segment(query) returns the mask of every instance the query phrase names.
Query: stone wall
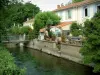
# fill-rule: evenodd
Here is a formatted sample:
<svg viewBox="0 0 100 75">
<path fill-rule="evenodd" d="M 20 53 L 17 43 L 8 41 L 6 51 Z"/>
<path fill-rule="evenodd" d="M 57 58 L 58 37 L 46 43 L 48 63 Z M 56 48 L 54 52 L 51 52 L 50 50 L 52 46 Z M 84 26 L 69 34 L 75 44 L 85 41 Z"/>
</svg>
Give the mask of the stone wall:
<svg viewBox="0 0 100 75">
<path fill-rule="evenodd" d="M 38 40 L 35 39 L 35 40 L 30 41 L 27 46 L 27 47 L 32 48 L 39 50 L 41 50 L 43 52 L 54 55 L 55 56 L 60 57 L 71 60 L 76 62 L 81 63 L 82 56 L 81 55 L 79 52 L 79 51 L 81 47 L 81 43 L 80 45 L 77 41 L 75 45 L 75 40 L 73 45 L 71 42 L 71 44 L 69 43 L 61 44 L 61 48 L 60 51 L 57 47 L 55 42 L 42 41 Z"/>
</svg>

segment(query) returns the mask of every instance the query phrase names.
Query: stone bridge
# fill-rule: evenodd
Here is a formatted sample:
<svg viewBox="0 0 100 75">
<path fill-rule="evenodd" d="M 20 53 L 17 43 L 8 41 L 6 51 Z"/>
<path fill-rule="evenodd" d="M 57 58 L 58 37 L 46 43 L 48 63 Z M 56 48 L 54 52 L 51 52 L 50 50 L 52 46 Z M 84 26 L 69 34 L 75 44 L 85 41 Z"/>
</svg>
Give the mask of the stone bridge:
<svg viewBox="0 0 100 75">
<path fill-rule="evenodd" d="M 23 46 L 24 44 L 25 43 L 29 41 L 29 36 L 23 35 L 14 35 L 12 36 L 2 36 L 2 43 L 3 43 L 10 46 L 15 46 L 16 45 Z"/>
</svg>

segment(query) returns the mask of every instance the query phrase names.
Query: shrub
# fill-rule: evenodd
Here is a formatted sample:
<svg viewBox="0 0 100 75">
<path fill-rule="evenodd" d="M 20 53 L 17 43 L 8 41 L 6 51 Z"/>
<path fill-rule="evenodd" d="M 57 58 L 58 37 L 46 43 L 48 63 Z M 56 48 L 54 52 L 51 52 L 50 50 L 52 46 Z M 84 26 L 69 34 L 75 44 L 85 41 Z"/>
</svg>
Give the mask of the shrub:
<svg viewBox="0 0 100 75">
<path fill-rule="evenodd" d="M 60 21 L 60 17 L 53 12 L 46 11 L 48 12 L 41 12 L 36 15 L 35 18 L 34 24 L 35 36 L 37 38 L 39 34 L 39 30 L 42 28 L 46 27 L 47 25 L 47 27 L 51 25 L 53 25 L 53 26 L 58 24 Z"/>
<path fill-rule="evenodd" d="M 70 28 L 71 33 L 73 36 L 77 36 L 82 35 L 82 26 L 79 24 L 75 22 L 73 23 L 72 24 Z"/>
<path fill-rule="evenodd" d="M 90 20 L 86 20 L 84 24 L 85 25 L 84 30 L 84 34 L 86 38 L 86 40 L 84 42 L 83 47 L 82 47 L 80 52 L 81 52 L 84 57 L 83 61 L 85 61 L 83 62 L 87 64 L 91 64 L 91 63 L 95 65 L 93 65 L 94 69 L 93 71 L 96 72 L 100 72 L 100 12 L 99 12 L 97 13 L 96 13 L 94 17 Z"/>
<path fill-rule="evenodd" d="M 25 75 L 25 69 L 21 69 L 15 65 L 14 61 L 14 57 L 12 57 L 12 55 L 8 52 L 6 48 L 2 47 L 0 47 L 0 75 Z"/>
<path fill-rule="evenodd" d="M 11 34 L 19 35 L 22 34 L 28 34 L 33 31 L 29 26 L 17 27 L 19 26 L 15 26 L 11 28 L 9 29 L 11 30 L 9 30 Z"/>
</svg>

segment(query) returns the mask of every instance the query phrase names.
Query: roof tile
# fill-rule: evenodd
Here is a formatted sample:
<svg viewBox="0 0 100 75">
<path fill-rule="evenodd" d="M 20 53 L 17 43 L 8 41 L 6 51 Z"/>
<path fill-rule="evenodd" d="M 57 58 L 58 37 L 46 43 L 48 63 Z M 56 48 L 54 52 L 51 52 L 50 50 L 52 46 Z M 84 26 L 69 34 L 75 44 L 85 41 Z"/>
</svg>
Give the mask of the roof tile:
<svg viewBox="0 0 100 75">
<path fill-rule="evenodd" d="M 54 11 L 60 11 L 66 9 L 72 8 L 73 7 L 77 7 L 85 5 L 90 4 L 97 2 L 100 2 L 100 0 L 83 0 L 85 1 L 74 3 L 70 4 L 66 6 L 62 6 L 52 11 L 56 12 Z"/>
</svg>

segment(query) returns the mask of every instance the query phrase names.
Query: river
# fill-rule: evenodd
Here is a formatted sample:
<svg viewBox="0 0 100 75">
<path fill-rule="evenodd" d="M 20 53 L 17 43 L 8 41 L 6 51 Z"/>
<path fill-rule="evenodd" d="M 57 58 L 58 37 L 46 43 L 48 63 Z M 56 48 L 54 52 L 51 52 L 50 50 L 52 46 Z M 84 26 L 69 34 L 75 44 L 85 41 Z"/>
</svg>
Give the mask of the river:
<svg viewBox="0 0 100 75">
<path fill-rule="evenodd" d="M 90 67 L 79 64 L 76 63 L 71 61 L 60 58 L 50 55 L 47 54 L 37 50 L 26 48 L 9 48 L 9 50 L 15 58 L 15 62 L 19 67 L 24 68 L 25 66 L 26 70 L 26 75 L 98 75 L 100 74 L 95 74 L 92 72 L 92 68 Z"/>
</svg>

